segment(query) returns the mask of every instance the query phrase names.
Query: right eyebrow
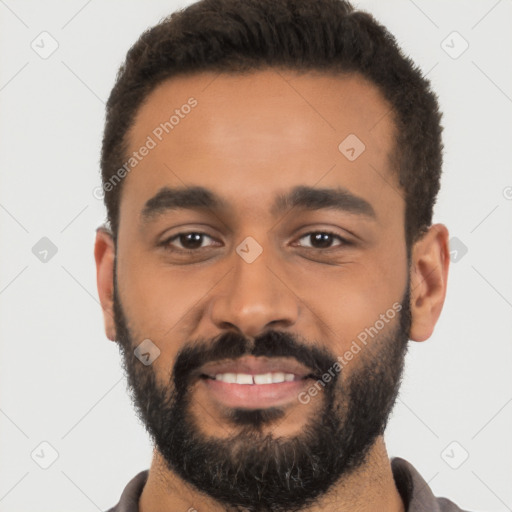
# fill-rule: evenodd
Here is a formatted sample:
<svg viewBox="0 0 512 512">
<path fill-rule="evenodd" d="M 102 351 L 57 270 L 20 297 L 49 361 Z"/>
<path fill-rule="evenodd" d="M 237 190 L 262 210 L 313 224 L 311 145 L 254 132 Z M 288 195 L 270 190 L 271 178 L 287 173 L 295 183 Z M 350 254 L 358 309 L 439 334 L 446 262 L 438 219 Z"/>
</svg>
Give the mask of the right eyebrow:
<svg viewBox="0 0 512 512">
<path fill-rule="evenodd" d="M 142 223 L 147 223 L 171 210 L 182 209 L 200 209 L 219 210 L 227 208 L 227 204 L 218 196 L 211 191 L 201 186 L 195 186 L 191 187 L 178 187 L 176 188 L 164 187 L 159 190 L 156 195 L 149 199 L 145 204 L 141 213 Z"/>
</svg>

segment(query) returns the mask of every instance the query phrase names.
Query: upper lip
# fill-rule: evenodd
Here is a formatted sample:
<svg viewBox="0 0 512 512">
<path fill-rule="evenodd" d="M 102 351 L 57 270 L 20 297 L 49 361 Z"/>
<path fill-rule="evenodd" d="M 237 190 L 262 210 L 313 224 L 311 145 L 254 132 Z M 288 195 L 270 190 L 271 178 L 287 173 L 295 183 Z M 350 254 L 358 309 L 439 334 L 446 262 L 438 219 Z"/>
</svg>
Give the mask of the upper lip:
<svg viewBox="0 0 512 512">
<path fill-rule="evenodd" d="M 313 376 L 311 370 L 294 359 L 281 357 L 266 357 L 244 356 L 234 360 L 226 360 L 208 363 L 200 367 L 198 371 L 200 375 L 205 375 L 213 378 L 216 374 L 233 373 L 237 374 L 241 373 L 253 375 L 282 372 L 293 374 L 300 378 L 304 378 L 309 376 Z"/>
</svg>

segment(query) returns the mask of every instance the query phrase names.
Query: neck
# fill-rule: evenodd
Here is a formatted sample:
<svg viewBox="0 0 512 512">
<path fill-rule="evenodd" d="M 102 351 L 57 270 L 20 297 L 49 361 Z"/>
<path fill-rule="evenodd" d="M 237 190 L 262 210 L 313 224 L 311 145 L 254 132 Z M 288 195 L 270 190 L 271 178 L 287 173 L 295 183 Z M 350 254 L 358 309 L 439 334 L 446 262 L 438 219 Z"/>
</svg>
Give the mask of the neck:
<svg viewBox="0 0 512 512">
<path fill-rule="evenodd" d="M 370 451 L 365 463 L 353 472 L 344 477 L 312 505 L 307 508 L 303 508 L 301 512 L 340 512 L 344 511 L 365 512 L 405 512 L 405 508 L 394 482 L 389 459 L 383 438 L 379 437 Z M 185 512 L 227 512 L 226 506 L 201 493 L 168 469 L 160 453 L 155 448 L 147 482 L 144 488 L 139 501 L 139 512 L 154 512 L 166 510 L 177 510 Z"/>
</svg>

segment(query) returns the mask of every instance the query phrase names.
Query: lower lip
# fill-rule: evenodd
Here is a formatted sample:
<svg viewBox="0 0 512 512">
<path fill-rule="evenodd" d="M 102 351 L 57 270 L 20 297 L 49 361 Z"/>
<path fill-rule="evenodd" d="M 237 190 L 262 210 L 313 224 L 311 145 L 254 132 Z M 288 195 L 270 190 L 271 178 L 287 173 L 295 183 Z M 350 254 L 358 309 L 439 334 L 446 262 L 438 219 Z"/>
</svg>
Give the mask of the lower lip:
<svg viewBox="0 0 512 512">
<path fill-rule="evenodd" d="M 211 379 L 201 379 L 205 385 L 212 398 L 224 406 L 231 407 L 251 409 L 281 406 L 298 401 L 298 394 L 311 384 L 311 379 L 307 378 L 288 382 L 269 384 L 245 384 L 227 383 L 222 381 Z"/>
</svg>

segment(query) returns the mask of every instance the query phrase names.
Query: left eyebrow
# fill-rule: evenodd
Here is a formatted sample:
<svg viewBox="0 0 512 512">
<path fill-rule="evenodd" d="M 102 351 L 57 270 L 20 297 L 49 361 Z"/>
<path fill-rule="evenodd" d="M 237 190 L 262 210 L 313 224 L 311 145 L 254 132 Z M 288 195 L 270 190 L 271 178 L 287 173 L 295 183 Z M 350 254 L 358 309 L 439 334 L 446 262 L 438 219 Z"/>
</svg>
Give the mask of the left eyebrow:
<svg viewBox="0 0 512 512">
<path fill-rule="evenodd" d="M 296 186 L 285 194 L 278 194 L 271 209 L 271 214 L 275 217 L 290 209 L 295 208 L 306 210 L 316 210 L 331 209 L 359 215 L 375 220 L 377 216 L 371 204 L 362 198 L 341 187 L 335 188 L 315 188 L 307 186 Z M 229 205 L 226 201 L 209 189 L 200 186 L 176 187 L 175 188 L 163 187 L 151 198 L 146 202 L 141 213 L 142 224 L 148 223 L 169 211 L 183 209 L 220 211 L 221 210 L 229 210 Z"/>
<path fill-rule="evenodd" d="M 277 216 L 290 209 L 297 208 L 307 210 L 314 210 L 331 209 L 359 215 L 375 220 L 377 217 L 374 209 L 370 203 L 364 199 L 355 195 L 346 189 L 341 187 L 335 188 L 316 188 L 305 186 L 296 186 L 289 193 L 278 195 L 271 210 L 272 215 Z"/>
</svg>

